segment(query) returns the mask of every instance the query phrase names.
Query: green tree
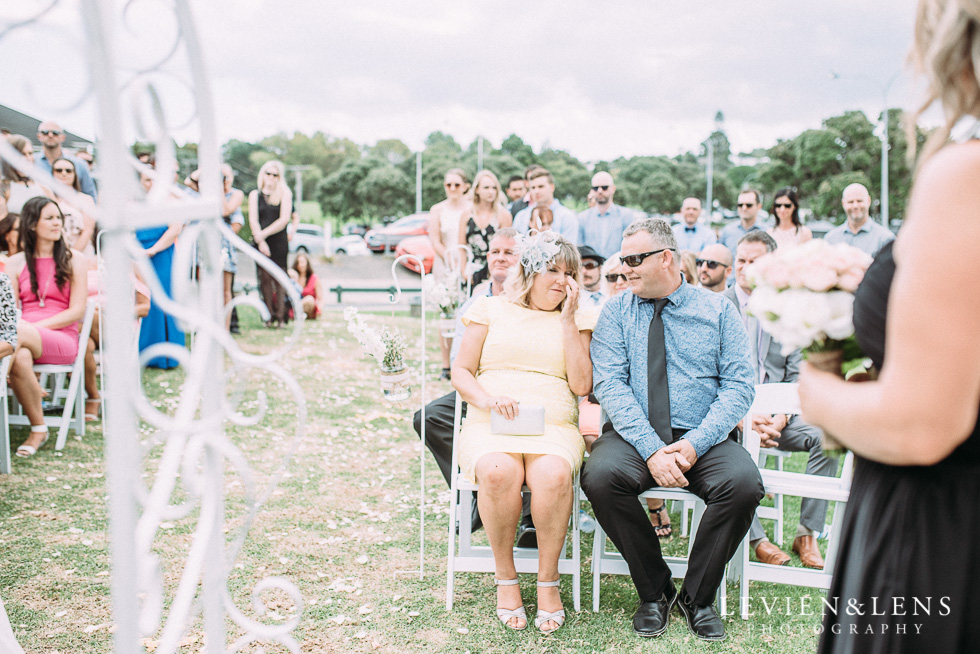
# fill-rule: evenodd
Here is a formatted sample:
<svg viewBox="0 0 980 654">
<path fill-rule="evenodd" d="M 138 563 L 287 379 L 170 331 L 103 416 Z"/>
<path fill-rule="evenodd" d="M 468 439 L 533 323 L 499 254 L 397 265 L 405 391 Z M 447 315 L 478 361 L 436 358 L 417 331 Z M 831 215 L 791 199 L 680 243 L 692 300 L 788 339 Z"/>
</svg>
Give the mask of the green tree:
<svg viewBox="0 0 980 654">
<path fill-rule="evenodd" d="M 413 158 L 413 153 L 405 143 L 398 139 L 385 139 L 379 141 L 368 150 L 368 155 L 386 160 L 391 164 L 396 166 Z"/>
<path fill-rule="evenodd" d="M 414 199 L 414 185 L 406 174 L 386 161 L 373 158 L 369 161 L 375 162 L 374 166 L 362 180 L 357 184 L 356 191 L 363 204 L 365 213 L 377 216 L 400 216 L 411 212 Z"/>
<path fill-rule="evenodd" d="M 520 172 L 523 175 L 523 168 L 535 163 L 538 163 L 538 159 L 534 152 L 532 147 L 526 144 L 520 137 L 515 134 L 510 134 L 502 143 L 499 152 L 504 155 L 508 155 L 518 162 L 522 168 Z"/>
<path fill-rule="evenodd" d="M 829 177 L 820 183 L 815 194 L 810 195 L 810 207 L 816 216 L 829 218 L 833 222 L 840 224 L 846 218 L 841 203 L 841 199 L 844 188 L 853 183 L 860 183 L 871 189 L 872 184 L 868 176 L 863 171 L 838 173 Z"/>
<path fill-rule="evenodd" d="M 367 159 L 351 159 L 344 162 L 338 170 L 325 178 L 316 186 L 316 199 L 320 204 L 324 214 L 337 216 L 344 220 L 364 217 L 375 218 L 367 214 L 368 206 L 358 188 L 361 181 L 367 177 L 371 170 L 380 164 L 379 160 L 371 158 Z"/>
</svg>

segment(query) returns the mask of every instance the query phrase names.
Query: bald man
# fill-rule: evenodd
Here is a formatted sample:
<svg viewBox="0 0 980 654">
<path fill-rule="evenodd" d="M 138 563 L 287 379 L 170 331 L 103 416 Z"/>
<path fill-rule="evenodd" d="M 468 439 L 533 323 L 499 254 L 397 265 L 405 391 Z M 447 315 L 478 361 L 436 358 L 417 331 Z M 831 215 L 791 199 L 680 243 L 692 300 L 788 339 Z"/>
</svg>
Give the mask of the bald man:
<svg viewBox="0 0 980 654">
<path fill-rule="evenodd" d="M 63 151 L 62 146 L 66 138 L 64 130 L 56 123 L 49 121 L 40 123 L 37 133 L 38 140 L 42 145 L 42 153 L 40 158 L 37 162 L 38 166 L 44 169 L 51 174 L 53 162 L 60 158 L 66 159 L 73 162 L 82 191 L 97 201 L 97 190 L 86 162 Z"/>
<path fill-rule="evenodd" d="M 681 221 L 672 227 L 676 239 L 680 250 L 688 250 L 695 253 L 699 252 L 706 246 L 718 242 L 715 233 L 709 226 L 698 223 L 702 210 L 702 205 L 700 199 L 695 197 L 688 197 L 683 200 L 681 208 Z"/>
<path fill-rule="evenodd" d="M 845 187 L 842 196 L 842 205 L 847 216 L 846 222 L 827 233 L 824 240 L 831 244 L 845 243 L 861 250 L 874 257 L 883 246 L 895 238 L 894 234 L 888 229 L 870 220 L 871 197 L 867 188 L 861 184 L 855 183 Z"/>
<path fill-rule="evenodd" d="M 604 258 L 608 259 L 620 250 L 625 228 L 638 217 L 635 211 L 614 204 L 613 199 L 615 188 L 614 180 L 608 172 L 600 171 L 593 176 L 591 189 L 596 204 L 578 215 L 578 244 L 590 246 Z"/>
<path fill-rule="evenodd" d="M 731 253 L 727 247 L 719 243 L 715 243 L 705 247 L 696 260 L 698 277 L 701 287 L 714 292 L 722 292 L 726 290 L 728 277 L 732 274 L 732 258 Z"/>
</svg>

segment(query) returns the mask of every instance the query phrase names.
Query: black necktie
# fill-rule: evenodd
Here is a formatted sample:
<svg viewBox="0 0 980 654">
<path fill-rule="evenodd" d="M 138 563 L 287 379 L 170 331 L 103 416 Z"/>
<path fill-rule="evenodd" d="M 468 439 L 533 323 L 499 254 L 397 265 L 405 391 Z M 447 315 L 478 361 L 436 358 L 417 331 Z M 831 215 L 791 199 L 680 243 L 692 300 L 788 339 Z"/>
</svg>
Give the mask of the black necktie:
<svg viewBox="0 0 980 654">
<path fill-rule="evenodd" d="M 648 408 L 649 422 L 660 438 L 666 444 L 670 444 L 673 440 L 671 424 L 669 392 L 667 377 L 666 356 L 663 319 L 661 314 L 664 307 L 668 302 L 668 298 L 654 300 L 655 313 L 649 327 L 648 344 Z"/>
</svg>

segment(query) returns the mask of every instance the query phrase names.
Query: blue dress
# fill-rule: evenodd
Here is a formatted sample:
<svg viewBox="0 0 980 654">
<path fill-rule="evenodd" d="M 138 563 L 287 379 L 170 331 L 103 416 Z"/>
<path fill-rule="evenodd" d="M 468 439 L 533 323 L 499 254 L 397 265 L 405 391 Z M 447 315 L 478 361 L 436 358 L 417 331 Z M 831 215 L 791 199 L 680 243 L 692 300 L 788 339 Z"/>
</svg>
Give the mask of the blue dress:
<svg viewBox="0 0 980 654">
<path fill-rule="evenodd" d="M 152 296 L 148 315 L 142 320 L 139 341 L 140 352 L 157 343 L 169 342 L 185 347 L 185 334 L 176 326 L 176 320 L 160 308 Z M 172 245 L 151 258 L 151 262 L 162 286 L 168 296 L 171 296 L 171 282 L 172 266 L 175 247 Z M 135 235 L 144 248 L 152 247 L 166 231 L 166 226 L 155 228 L 138 230 Z M 148 362 L 149 367 L 166 369 L 177 367 L 178 363 L 175 359 L 168 357 L 156 357 Z"/>
</svg>

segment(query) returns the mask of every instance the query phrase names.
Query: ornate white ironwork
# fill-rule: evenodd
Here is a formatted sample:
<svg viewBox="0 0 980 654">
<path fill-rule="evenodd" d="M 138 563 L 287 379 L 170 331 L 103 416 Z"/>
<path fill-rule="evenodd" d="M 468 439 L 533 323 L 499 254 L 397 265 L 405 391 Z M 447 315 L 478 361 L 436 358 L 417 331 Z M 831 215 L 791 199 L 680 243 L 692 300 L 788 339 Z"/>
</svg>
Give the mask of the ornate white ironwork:
<svg viewBox="0 0 980 654">
<path fill-rule="evenodd" d="M 100 203 L 97 209 L 104 251 L 106 303 L 102 318 L 105 341 L 105 443 L 111 538 L 114 651 L 120 654 L 142 651 L 141 638 L 156 636 L 158 654 L 176 653 L 185 634 L 201 618 L 208 653 L 235 652 L 256 643 L 277 643 L 296 653 L 300 647 L 292 635 L 302 613 L 302 597 L 291 581 L 270 576 L 251 588 L 252 616 L 237 604 L 227 584 L 251 525 L 280 480 L 306 425 L 306 404 L 300 387 L 279 361 L 298 338 L 305 314 L 297 310 L 293 331 L 282 347 L 263 355 L 244 353 L 224 329 L 220 236 L 275 276 L 297 307 L 301 300 L 286 274 L 232 233 L 221 221 L 222 190 L 219 149 L 209 83 L 188 1 L 127 0 L 120 9 L 113 0 L 52 0 L 28 15 L 0 24 L 0 44 L 12 34 L 49 28 L 57 13 L 76 9 L 84 27 L 89 76 L 83 95 L 69 105 L 74 108 L 94 98 L 99 120 Z M 296 424 L 279 469 L 261 488 L 243 452 L 223 431 L 227 423 L 242 426 L 258 425 L 268 411 L 264 394 L 258 393 L 258 410 L 248 416 L 241 410 L 246 372 L 257 370 L 283 384 L 296 402 Z M 136 357 L 132 347 L 133 263 L 150 286 L 153 300 L 194 337 L 193 352 L 174 344 L 157 344 Z M 127 38 L 140 38 L 132 17 L 147 5 L 172 11 L 174 38 L 150 63 L 124 69 L 116 49 Z M 172 415 L 156 409 L 132 382 L 136 368 L 161 355 L 177 359 L 185 371 L 178 405 Z M 152 265 L 133 235 L 133 230 L 176 223 L 185 225 L 175 251 L 171 297 L 165 293 Z M 163 563 L 153 549 L 162 523 L 181 519 L 195 522 L 191 545 L 172 594 L 164 584 Z M 176 159 L 172 132 L 195 124 L 199 132 L 200 196 L 174 201 Z M 237 474 L 245 490 L 246 514 L 227 545 L 224 483 L 227 472 Z M 160 96 L 161 80 L 177 81 L 192 94 L 192 116 L 175 125 Z M 23 158 L 1 138 L 0 156 L 70 201 L 74 193 Z M 291 619 L 275 623 L 265 622 L 262 595 L 273 590 L 286 593 L 297 608 Z M 156 144 L 156 171 L 141 165 L 129 152 L 126 126 L 132 123 L 140 139 Z M 134 180 L 138 171 L 154 178 L 153 190 L 144 195 Z M 140 420 L 157 431 L 140 442 Z M 225 629 L 229 618 L 239 629 L 230 643 Z M 246 297 L 236 304 L 256 303 Z M 173 67 L 186 66 L 178 75 Z"/>
</svg>

